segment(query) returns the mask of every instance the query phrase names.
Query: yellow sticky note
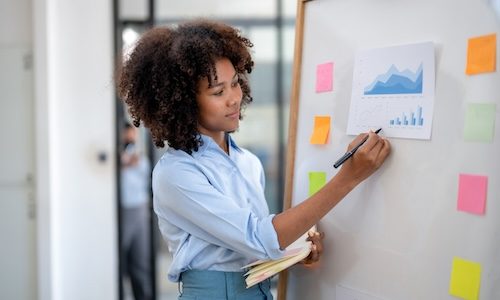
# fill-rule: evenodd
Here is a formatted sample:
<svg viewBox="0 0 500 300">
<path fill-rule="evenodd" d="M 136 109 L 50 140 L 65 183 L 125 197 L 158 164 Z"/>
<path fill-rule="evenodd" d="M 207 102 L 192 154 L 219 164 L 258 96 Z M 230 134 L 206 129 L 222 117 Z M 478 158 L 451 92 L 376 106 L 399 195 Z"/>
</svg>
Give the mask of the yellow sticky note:
<svg viewBox="0 0 500 300">
<path fill-rule="evenodd" d="M 488 72 L 494 72 L 496 69 L 496 34 L 491 34 L 489 35 L 481 36 L 469 39 L 468 44 L 467 59 L 466 74 L 470 75 Z"/>
<path fill-rule="evenodd" d="M 479 299 L 479 294 L 481 271 L 481 266 L 480 264 L 457 257 L 454 257 L 453 260 L 452 271 L 450 280 L 449 293 L 454 296 L 464 299 L 470 300 Z"/>
<path fill-rule="evenodd" d="M 330 129 L 330 117 L 328 116 L 315 116 L 314 121 L 314 126 L 313 133 L 311 137 L 310 142 L 312 144 L 326 144 L 328 137 Z"/>
</svg>

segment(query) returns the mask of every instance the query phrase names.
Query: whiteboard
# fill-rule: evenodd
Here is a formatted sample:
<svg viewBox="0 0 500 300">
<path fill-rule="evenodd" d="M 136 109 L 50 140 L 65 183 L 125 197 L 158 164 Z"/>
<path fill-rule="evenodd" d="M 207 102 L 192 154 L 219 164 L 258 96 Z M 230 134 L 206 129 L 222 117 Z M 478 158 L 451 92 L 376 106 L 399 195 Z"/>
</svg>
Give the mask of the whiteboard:
<svg viewBox="0 0 500 300">
<path fill-rule="evenodd" d="M 468 38 L 497 32 L 497 61 L 499 45 L 500 21 L 489 1 L 450 0 L 348 0 L 299 1 L 298 18 L 302 4 L 303 20 L 297 20 L 298 42 L 302 52 L 296 50 L 295 67 L 300 70 L 294 84 L 298 87 L 296 104 L 292 100 L 290 132 L 286 189 L 290 197 L 285 196 L 285 207 L 297 204 L 308 197 L 308 171 L 324 171 L 329 179 L 338 171 L 331 166 L 344 152 L 353 136 L 346 135 L 355 56 L 360 50 L 430 41 L 434 43 L 436 69 L 434 113 L 430 140 L 391 139 L 393 151 L 385 164 L 371 177 L 360 185 L 320 221 L 319 227 L 326 235 L 324 242 L 325 251 L 318 269 L 310 270 L 296 265 L 289 270 L 285 288 L 287 299 L 458 299 L 448 294 L 453 258 L 458 257 L 482 264 L 479 299 L 500 299 L 500 72 L 496 72 L 470 76 L 465 74 Z M 464 125 L 466 109 L 469 103 L 496 103 L 495 131 L 492 143 L 464 141 Z M 459 174 L 474 174 L 488 176 L 486 208 L 485 215 L 477 215 L 457 210 Z M 325 145 L 311 145 L 309 141 L 313 128 L 313 120 L 315 115 L 331 115 L 330 141 Z M 327 62 L 334 62 L 333 92 L 315 93 L 316 66 Z M 303 25 L 303 36 L 299 33 Z"/>
</svg>

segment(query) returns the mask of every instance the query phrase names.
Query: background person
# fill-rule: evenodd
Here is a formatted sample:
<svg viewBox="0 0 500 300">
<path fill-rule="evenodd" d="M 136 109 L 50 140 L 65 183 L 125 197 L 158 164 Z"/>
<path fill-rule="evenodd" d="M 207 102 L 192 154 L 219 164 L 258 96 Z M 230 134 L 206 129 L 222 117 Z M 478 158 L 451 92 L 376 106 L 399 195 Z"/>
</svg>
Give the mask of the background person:
<svg viewBox="0 0 500 300">
<path fill-rule="evenodd" d="M 133 294 L 136 300 L 143 300 L 152 299 L 152 292 L 151 243 L 149 194 L 151 170 L 149 159 L 143 153 L 139 152 L 137 147 L 138 129 L 134 127 L 130 124 L 126 124 L 123 133 L 124 148 L 121 155 L 121 227 L 122 277 L 129 276 Z"/>
</svg>

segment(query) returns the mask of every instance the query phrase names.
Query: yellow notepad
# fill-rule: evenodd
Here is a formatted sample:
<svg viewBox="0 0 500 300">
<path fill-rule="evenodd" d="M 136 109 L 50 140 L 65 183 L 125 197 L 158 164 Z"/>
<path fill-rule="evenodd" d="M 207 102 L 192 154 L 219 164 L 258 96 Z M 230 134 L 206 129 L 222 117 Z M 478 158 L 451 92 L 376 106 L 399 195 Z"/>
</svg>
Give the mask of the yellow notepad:
<svg viewBox="0 0 500 300">
<path fill-rule="evenodd" d="M 245 272 L 246 280 L 247 289 L 248 288 L 274 275 L 304 259 L 308 256 L 311 251 L 312 242 L 307 241 L 308 236 L 308 232 L 307 232 L 286 248 L 284 256 L 282 258 L 275 260 L 259 260 L 243 267 L 243 269 L 250 268 L 246 274 Z M 315 225 L 310 231 L 316 231 Z"/>
</svg>

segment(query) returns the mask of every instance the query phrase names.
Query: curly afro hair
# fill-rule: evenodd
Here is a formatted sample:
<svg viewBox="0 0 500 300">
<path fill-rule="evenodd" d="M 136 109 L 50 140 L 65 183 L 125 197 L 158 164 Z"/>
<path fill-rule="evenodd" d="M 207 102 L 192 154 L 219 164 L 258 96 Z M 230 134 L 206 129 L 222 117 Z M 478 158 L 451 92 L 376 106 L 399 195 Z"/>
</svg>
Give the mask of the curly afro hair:
<svg viewBox="0 0 500 300">
<path fill-rule="evenodd" d="M 215 62 L 223 57 L 230 60 L 239 76 L 239 82 L 243 95 L 241 105 L 242 109 L 252 101 L 247 75 L 252 71 L 253 62 L 249 49 L 254 45 L 246 38 L 241 36 L 238 30 L 224 24 L 206 20 L 195 20 L 171 27 L 159 27 L 151 29 L 142 36 L 129 56 L 121 67 L 117 85 L 119 95 L 127 105 L 135 126 L 139 126 L 142 120 L 145 127 L 150 129 L 156 147 L 165 147 L 165 140 L 171 148 L 182 150 L 190 154 L 198 149 L 202 141 L 197 129 L 199 115 L 196 95 L 199 81 L 206 78 L 211 85 L 217 80 Z"/>
</svg>

